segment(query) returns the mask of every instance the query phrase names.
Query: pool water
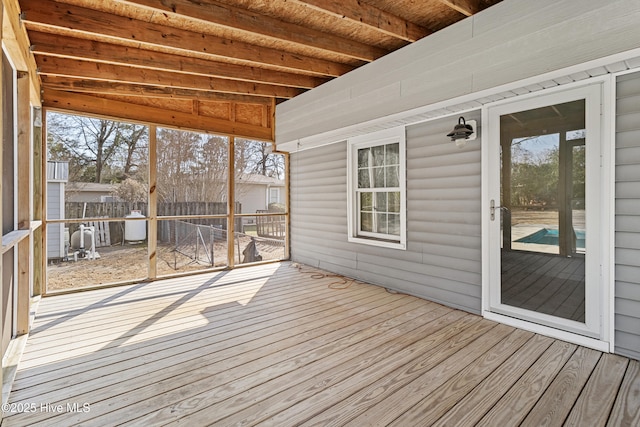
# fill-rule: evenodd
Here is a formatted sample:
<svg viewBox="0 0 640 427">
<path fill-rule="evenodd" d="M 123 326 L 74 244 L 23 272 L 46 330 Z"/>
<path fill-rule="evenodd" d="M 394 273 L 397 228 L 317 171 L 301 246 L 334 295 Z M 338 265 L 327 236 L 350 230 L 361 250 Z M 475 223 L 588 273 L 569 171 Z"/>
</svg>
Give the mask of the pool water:
<svg viewBox="0 0 640 427">
<path fill-rule="evenodd" d="M 553 245 L 558 246 L 559 234 L 558 229 L 553 229 L 543 228 L 543 229 L 515 241 L 522 243 L 531 243 L 547 245 Z M 575 230 L 576 238 L 576 248 L 585 248 L 585 230 Z"/>
</svg>

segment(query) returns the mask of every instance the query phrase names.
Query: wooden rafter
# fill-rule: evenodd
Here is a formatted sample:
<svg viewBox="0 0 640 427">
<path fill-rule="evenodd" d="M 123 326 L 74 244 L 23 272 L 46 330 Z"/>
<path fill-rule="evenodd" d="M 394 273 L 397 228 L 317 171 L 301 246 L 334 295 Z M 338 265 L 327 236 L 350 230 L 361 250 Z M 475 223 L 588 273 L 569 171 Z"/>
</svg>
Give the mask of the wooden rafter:
<svg viewBox="0 0 640 427">
<path fill-rule="evenodd" d="M 32 50 L 35 54 L 89 60 L 119 65 L 127 65 L 159 70 L 178 72 L 236 80 L 309 89 L 317 86 L 328 80 L 318 77 L 284 72 L 245 66 L 178 55 L 109 43 L 99 42 L 61 35 L 57 35 L 54 40 L 50 34 L 32 31 L 30 37 L 32 44 Z"/>
<path fill-rule="evenodd" d="M 204 91 L 210 91 L 281 98 L 290 98 L 302 93 L 300 89 L 281 86 L 262 84 L 197 75 L 178 73 L 149 69 L 63 58 L 50 56 L 46 57 L 35 56 L 40 66 L 40 73 L 44 75 L 61 76 L 127 83 L 155 86 L 167 86 L 184 89 L 192 89 Z"/>
<path fill-rule="evenodd" d="M 253 104 L 270 105 L 272 101 L 270 97 L 233 94 L 187 89 L 164 86 L 154 86 L 131 83 L 125 83 L 110 81 L 103 81 L 82 79 L 69 77 L 53 76 L 48 76 L 44 75 L 42 78 L 43 88 L 48 89 L 72 92 L 94 94 L 130 96 L 157 98 L 190 99 L 212 101 L 229 101 Z"/>
<path fill-rule="evenodd" d="M 260 126 L 222 119 L 175 111 L 168 111 L 164 109 L 155 107 L 133 108 L 130 103 L 82 94 L 51 90 L 45 90 L 43 96 L 43 105 L 49 109 L 78 112 L 82 114 L 93 115 L 118 119 L 125 119 L 145 123 L 166 125 L 184 129 L 206 131 L 213 131 L 225 134 L 270 141 L 272 137 L 270 127 Z"/>
<path fill-rule="evenodd" d="M 389 53 L 384 49 L 336 36 L 332 34 L 297 25 L 256 13 L 210 0 L 200 0 L 196 2 L 188 0 L 126 0 L 127 3 L 143 6 L 156 11 L 188 17 L 205 23 L 209 25 L 214 24 L 218 26 L 260 35 L 271 39 L 280 40 L 369 62 Z"/>
<path fill-rule="evenodd" d="M 502 0 L 432 0 L 421 2 L 410 0 L 132 0 L 11 0 L 10 4 L 19 5 L 20 10 L 9 10 L 22 36 L 22 40 L 5 40 L 6 50 L 34 60 L 28 68 L 34 81 L 41 80 L 46 107 L 62 109 L 112 117 L 122 111 L 122 118 L 152 123 L 157 116 L 160 123 L 180 127 L 241 135 L 266 140 L 274 139 L 274 113 L 276 103 L 312 89 L 405 45 Z M 249 127 L 237 128 L 236 112 Z M 40 103 L 39 88 L 32 102 Z"/>
<path fill-rule="evenodd" d="M 231 59 L 240 63 L 265 67 L 274 67 L 324 76 L 339 76 L 354 68 L 345 64 L 290 53 L 206 34 L 169 27 L 110 14 L 94 10 L 56 2 L 52 0 L 23 0 L 22 5 L 26 23 L 35 24 L 39 29 L 60 27 L 88 34 L 97 34 L 104 38 L 113 40 L 122 39 L 148 45 L 173 48 L 179 51 L 206 54 L 218 59 Z"/>
<path fill-rule="evenodd" d="M 358 0 L 292 0 L 292 1 L 329 14 L 361 24 L 374 29 L 388 35 L 410 42 L 414 42 L 432 33 L 427 29 L 404 19 Z"/>
<path fill-rule="evenodd" d="M 439 0 L 440 2 L 453 9 L 461 13 L 466 16 L 471 16 L 475 14 L 480 11 L 480 0 Z"/>
</svg>

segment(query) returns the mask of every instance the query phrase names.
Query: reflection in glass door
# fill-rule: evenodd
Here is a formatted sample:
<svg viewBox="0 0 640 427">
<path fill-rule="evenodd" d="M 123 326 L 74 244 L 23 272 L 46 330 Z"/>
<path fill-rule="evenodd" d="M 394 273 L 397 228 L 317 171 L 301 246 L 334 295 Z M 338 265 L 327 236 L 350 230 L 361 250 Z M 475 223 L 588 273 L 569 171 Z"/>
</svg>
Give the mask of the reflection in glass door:
<svg viewBox="0 0 640 427">
<path fill-rule="evenodd" d="M 492 274 L 491 297 L 492 311 L 529 321 L 591 336 L 598 336 L 600 332 L 597 299 L 598 277 L 590 274 L 589 260 L 599 263 L 597 253 L 591 254 L 596 237 L 586 219 L 595 216 L 588 210 L 597 210 L 598 189 L 587 191 L 587 176 L 600 173 L 588 166 L 587 151 L 591 157 L 599 152 L 599 136 L 592 124 L 586 95 L 564 102 L 551 102 L 563 98 L 557 95 L 546 104 L 542 98 L 530 103 L 521 102 L 495 109 L 493 130 L 500 135 L 499 146 L 494 152 L 499 158 L 495 163 L 499 193 L 494 191 L 491 203 L 491 229 L 500 234 L 494 240 L 497 246 L 491 251 L 499 251 L 498 260 Z"/>
</svg>

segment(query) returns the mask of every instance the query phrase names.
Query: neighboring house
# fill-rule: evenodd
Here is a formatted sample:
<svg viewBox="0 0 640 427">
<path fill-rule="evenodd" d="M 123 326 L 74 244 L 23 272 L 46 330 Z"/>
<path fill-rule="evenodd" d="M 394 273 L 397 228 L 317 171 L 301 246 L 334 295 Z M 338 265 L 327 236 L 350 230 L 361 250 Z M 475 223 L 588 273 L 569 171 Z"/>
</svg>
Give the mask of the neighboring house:
<svg viewBox="0 0 640 427">
<path fill-rule="evenodd" d="M 291 152 L 291 259 L 476 313 L 495 320 L 602 350 L 640 359 L 640 24 L 640 1 L 508 0 L 277 106 L 277 149 Z M 514 207 L 506 196 L 512 192 L 509 167 L 515 144 L 528 138 L 553 138 L 560 153 L 557 223 L 547 230 L 556 233 L 555 242 L 544 245 L 546 252 L 526 240 L 546 228 L 542 221 L 526 224 L 531 233 L 514 220 Z M 460 149 L 446 136 L 461 117 L 476 121 L 475 138 Z M 580 152 L 586 150 L 582 190 L 571 176 Z M 554 290 L 542 301 L 543 290 Z M 526 252 L 517 248 L 528 243 Z"/>
<path fill-rule="evenodd" d="M 118 187 L 119 186 L 116 184 L 88 183 L 80 182 L 70 182 L 66 187 L 66 202 L 104 202 L 117 201 L 118 199 L 114 194 Z"/>
<path fill-rule="evenodd" d="M 237 201 L 242 205 L 242 213 L 254 213 L 260 210 L 266 210 L 271 203 L 286 204 L 286 189 L 284 180 L 257 174 L 245 174 L 236 180 L 236 184 Z"/>
</svg>

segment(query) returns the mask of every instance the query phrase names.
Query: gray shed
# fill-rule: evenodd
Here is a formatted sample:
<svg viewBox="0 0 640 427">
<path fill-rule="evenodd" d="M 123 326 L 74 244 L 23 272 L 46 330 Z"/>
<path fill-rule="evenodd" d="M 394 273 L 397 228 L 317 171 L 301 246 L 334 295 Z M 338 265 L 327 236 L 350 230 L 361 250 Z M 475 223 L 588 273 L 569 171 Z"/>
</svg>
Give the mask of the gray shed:
<svg viewBox="0 0 640 427">
<path fill-rule="evenodd" d="M 69 170 L 67 161 L 48 161 L 47 164 L 47 219 L 61 219 L 65 217 L 65 187 L 68 181 L 68 172 Z M 55 223 L 47 225 L 47 259 L 58 259 L 64 257 L 65 233 L 65 225 Z"/>
</svg>

